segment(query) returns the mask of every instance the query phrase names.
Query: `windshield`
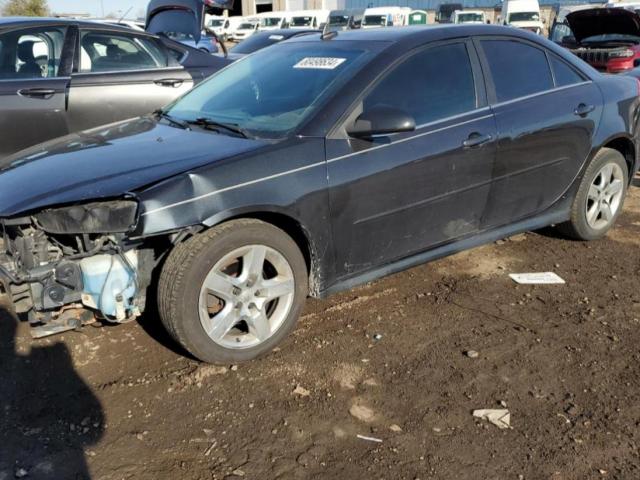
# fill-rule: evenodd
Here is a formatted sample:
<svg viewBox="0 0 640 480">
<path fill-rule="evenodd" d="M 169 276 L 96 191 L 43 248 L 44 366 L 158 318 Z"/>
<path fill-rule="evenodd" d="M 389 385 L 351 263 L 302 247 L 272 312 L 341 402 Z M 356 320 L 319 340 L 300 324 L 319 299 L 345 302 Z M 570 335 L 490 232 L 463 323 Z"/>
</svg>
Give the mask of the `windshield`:
<svg viewBox="0 0 640 480">
<path fill-rule="evenodd" d="M 283 35 L 258 33 L 251 36 L 238 44 L 230 50 L 232 53 L 247 54 L 252 53 L 273 44 L 281 41 L 286 38 Z"/>
<path fill-rule="evenodd" d="M 340 15 L 338 16 L 331 16 L 329 20 L 329 25 L 332 26 L 346 26 L 348 25 L 349 17 L 348 15 Z"/>
<path fill-rule="evenodd" d="M 239 25 L 238 29 L 255 29 L 255 25 L 251 23 L 243 23 Z"/>
<path fill-rule="evenodd" d="M 219 20 L 214 19 L 209 22 L 209 26 L 212 27 L 222 27 L 224 23 L 224 21 L 223 19 L 219 19 Z"/>
<path fill-rule="evenodd" d="M 540 16 L 539 12 L 514 12 L 509 15 L 509 22 L 515 22 L 536 21 L 540 21 Z"/>
<path fill-rule="evenodd" d="M 311 16 L 303 16 L 301 17 L 293 17 L 291 21 L 291 26 L 299 27 L 310 26 L 312 25 L 313 17 Z"/>
<path fill-rule="evenodd" d="M 281 18 L 275 17 L 266 17 L 261 19 L 260 25 L 263 27 L 274 27 L 278 26 L 281 20 Z"/>
<path fill-rule="evenodd" d="M 458 23 L 483 22 L 483 18 L 482 14 L 476 13 L 464 13 L 458 15 Z"/>
<path fill-rule="evenodd" d="M 386 15 L 368 15 L 364 17 L 363 25 L 369 25 L 386 26 L 386 19 L 387 21 Z"/>
<path fill-rule="evenodd" d="M 567 37 L 574 36 L 570 28 L 567 24 L 563 23 L 557 23 L 553 26 L 550 38 L 554 43 L 562 43 L 564 38 Z"/>
<path fill-rule="evenodd" d="M 167 113 L 177 120 L 192 121 L 203 118 L 235 126 L 242 129 L 251 136 L 269 138 L 280 138 L 298 127 L 327 98 L 342 84 L 354 75 L 368 60 L 373 54 L 363 49 L 352 47 L 347 43 L 329 45 L 318 43 L 297 42 L 281 44 L 268 49 L 263 55 L 250 55 L 230 65 L 188 93 L 168 108 Z"/>
</svg>

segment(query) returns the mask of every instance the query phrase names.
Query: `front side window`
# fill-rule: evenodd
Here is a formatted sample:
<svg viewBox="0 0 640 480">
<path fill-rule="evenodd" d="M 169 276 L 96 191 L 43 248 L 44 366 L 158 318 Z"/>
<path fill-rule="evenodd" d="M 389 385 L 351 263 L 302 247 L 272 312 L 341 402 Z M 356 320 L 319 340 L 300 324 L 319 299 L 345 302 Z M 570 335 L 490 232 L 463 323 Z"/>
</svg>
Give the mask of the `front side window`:
<svg viewBox="0 0 640 480">
<path fill-rule="evenodd" d="M 162 49 L 151 39 L 141 36 L 133 36 L 107 32 L 84 31 L 81 35 L 81 49 L 80 72 L 88 73 L 152 69 L 165 67 L 169 66 L 169 59 L 167 53 Z"/>
<path fill-rule="evenodd" d="M 476 98 L 472 67 L 466 46 L 462 42 L 429 48 L 408 58 L 383 79 L 364 99 L 363 111 L 379 105 L 389 106 L 402 110 L 414 117 L 417 126 L 476 109 Z"/>
<path fill-rule="evenodd" d="M 543 50 L 521 42 L 509 40 L 481 40 L 482 47 L 490 69 L 498 102 L 503 102 L 552 89 L 554 85 L 546 55 Z"/>
<path fill-rule="evenodd" d="M 356 46 L 332 44 L 301 43 L 284 43 L 270 47 L 270 55 L 250 55 L 224 69 L 188 93 L 169 108 L 167 113 L 178 119 L 193 121 L 202 118 L 239 127 L 256 137 L 281 138 L 297 127 L 323 103 L 342 84 L 354 75 L 367 61 L 373 53 Z"/>
<path fill-rule="evenodd" d="M 66 31 L 66 27 L 44 28 L 37 28 L 8 32 L 0 35 L 0 79 L 29 78 L 52 78 L 58 76 Z"/>
<path fill-rule="evenodd" d="M 293 17 L 291 21 L 291 26 L 298 27 L 308 27 L 313 25 L 314 23 L 314 18 L 310 16 L 303 16 L 299 17 Z"/>
</svg>

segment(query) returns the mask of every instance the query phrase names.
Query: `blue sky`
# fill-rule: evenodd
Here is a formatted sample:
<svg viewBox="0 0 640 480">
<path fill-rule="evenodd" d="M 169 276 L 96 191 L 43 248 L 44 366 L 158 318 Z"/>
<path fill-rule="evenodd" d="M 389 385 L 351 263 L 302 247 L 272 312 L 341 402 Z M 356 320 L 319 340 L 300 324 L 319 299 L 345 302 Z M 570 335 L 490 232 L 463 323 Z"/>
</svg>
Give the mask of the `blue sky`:
<svg viewBox="0 0 640 480">
<path fill-rule="evenodd" d="M 133 7 L 127 17 L 131 18 L 135 18 L 141 11 L 145 10 L 149 0 L 48 0 L 49 5 L 51 10 L 56 13 L 88 13 L 94 16 L 102 16 L 102 4 L 104 4 L 104 14 L 107 15 L 112 12 L 117 14 L 119 11 L 122 16 L 130 7 Z"/>
</svg>

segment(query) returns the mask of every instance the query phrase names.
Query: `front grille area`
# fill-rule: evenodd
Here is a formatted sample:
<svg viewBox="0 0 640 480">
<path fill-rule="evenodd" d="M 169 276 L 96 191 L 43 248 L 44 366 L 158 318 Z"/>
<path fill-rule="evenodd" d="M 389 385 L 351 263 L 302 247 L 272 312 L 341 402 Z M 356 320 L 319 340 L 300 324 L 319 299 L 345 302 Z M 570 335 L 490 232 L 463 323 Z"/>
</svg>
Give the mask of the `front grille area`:
<svg viewBox="0 0 640 480">
<path fill-rule="evenodd" d="M 591 49 L 582 48 L 578 49 L 571 50 L 574 54 L 586 62 L 592 65 L 597 66 L 606 66 L 610 56 L 612 49 Z"/>
</svg>

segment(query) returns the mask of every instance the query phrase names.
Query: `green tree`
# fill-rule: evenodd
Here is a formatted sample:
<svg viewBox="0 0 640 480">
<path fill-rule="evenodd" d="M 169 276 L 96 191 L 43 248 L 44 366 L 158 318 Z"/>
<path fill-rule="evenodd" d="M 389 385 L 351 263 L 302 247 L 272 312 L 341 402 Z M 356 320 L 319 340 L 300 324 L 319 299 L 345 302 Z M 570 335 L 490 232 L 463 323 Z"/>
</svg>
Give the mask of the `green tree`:
<svg viewBox="0 0 640 480">
<path fill-rule="evenodd" d="M 6 0 L 5 2 L 1 2 L 0 13 L 4 16 L 47 16 L 49 13 L 49 9 L 47 0 Z"/>
</svg>

